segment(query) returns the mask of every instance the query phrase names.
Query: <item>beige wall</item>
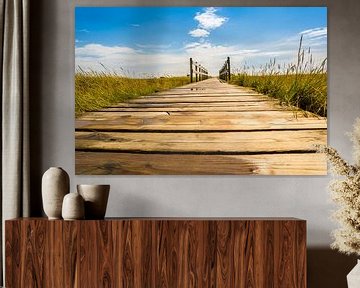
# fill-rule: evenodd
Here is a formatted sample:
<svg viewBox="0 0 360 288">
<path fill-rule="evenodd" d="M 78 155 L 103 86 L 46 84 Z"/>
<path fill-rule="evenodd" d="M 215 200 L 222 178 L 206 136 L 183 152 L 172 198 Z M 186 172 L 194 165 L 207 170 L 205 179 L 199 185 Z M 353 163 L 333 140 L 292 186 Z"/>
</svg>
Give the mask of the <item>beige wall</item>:
<svg viewBox="0 0 360 288">
<path fill-rule="evenodd" d="M 32 184 L 34 193 L 39 193 L 41 173 L 51 166 L 62 166 L 70 173 L 72 190 L 78 183 L 108 183 L 112 186 L 107 216 L 292 216 L 308 220 L 309 274 L 309 287 L 345 287 L 345 272 L 354 263 L 352 258 L 331 252 L 327 248 L 331 240 L 329 234 L 335 225 L 328 218 L 333 207 L 330 203 L 326 187 L 329 177 L 216 176 L 74 176 L 74 82 L 73 78 L 74 64 L 74 5 L 132 5 L 150 4 L 163 5 L 171 1 L 129 1 L 97 0 L 91 1 L 40 0 L 32 2 L 31 21 L 31 78 Z M 355 117 L 360 116 L 360 31 L 360 2 L 356 0 L 308 1 L 265 0 L 251 1 L 219 1 L 196 1 L 196 5 L 244 6 L 248 5 L 265 6 L 270 3 L 274 6 L 288 5 L 301 6 L 328 6 L 329 74 L 329 143 L 337 148 L 349 159 L 351 146 L 344 132 L 350 130 Z M 35 215 L 40 213 L 41 204 L 36 194 L 33 198 Z M 172 1 L 178 5 L 194 5 L 195 1 Z"/>
</svg>

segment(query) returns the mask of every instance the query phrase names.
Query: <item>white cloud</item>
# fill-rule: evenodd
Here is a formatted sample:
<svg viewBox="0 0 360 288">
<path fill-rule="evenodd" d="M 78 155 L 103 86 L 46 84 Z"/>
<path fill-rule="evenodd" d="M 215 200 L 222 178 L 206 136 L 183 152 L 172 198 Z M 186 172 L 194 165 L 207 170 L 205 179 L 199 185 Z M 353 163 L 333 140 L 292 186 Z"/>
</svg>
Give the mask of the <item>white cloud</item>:
<svg viewBox="0 0 360 288">
<path fill-rule="evenodd" d="M 327 37 L 327 27 L 320 27 L 316 28 L 305 30 L 299 33 L 299 35 L 303 35 L 304 37 L 313 38 Z"/>
<path fill-rule="evenodd" d="M 137 47 L 145 49 L 167 49 L 171 47 L 171 44 L 161 45 L 163 44 L 136 44 Z"/>
<path fill-rule="evenodd" d="M 140 27 L 140 24 L 131 24 L 132 27 Z"/>
<path fill-rule="evenodd" d="M 128 47 L 120 46 L 106 46 L 99 44 L 88 44 L 81 47 L 76 47 L 75 50 L 75 56 L 78 57 L 91 57 L 100 58 L 113 57 L 117 55 L 124 55 L 135 54 L 136 50 L 133 49 Z"/>
<path fill-rule="evenodd" d="M 187 33 L 193 37 L 207 37 L 210 33 L 210 32 L 204 29 L 199 28 L 192 30 Z"/>
<path fill-rule="evenodd" d="M 106 46 L 101 44 L 94 43 L 75 48 L 75 65 L 86 71 L 109 71 L 132 77 L 137 77 L 147 75 L 155 76 L 172 75 L 186 75 L 188 66 L 188 56 L 183 53 L 165 53 L 161 52 L 145 53 L 141 50 L 134 49 L 129 47 L 121 46 Z"/>
<path fill-rule="evenodd" d="M 194 18 L 195 20 L 199 22 L 199 27 L 206 30 L 212 30 L 217 28 L 223 25 L 228 19 L 228 18 L 220 16 L 216 14 L 217 10 L 217 9 L 210 7 L 205 9 L 203 13 L 198 12 Z"/>
<path fill-rule="evenodd" d="M 252 55 L 261 51 L 257 49 L 243 49 L 235 45 L 231 46 L 221 45 L 215 45 L 209 42 L 199 43 L 201 42 L 192 42 L 184 45 L 184 50 L 190 55 L 198 56 L 202 58 L 213 59 L 217 57 L 236 55 L 240 55 L 243 56 L 248 55 Z"/>
<path fill-rule="evenodd" d="M 198 42 L 192 42 L 187 44 L 184 46 L 184 49 L 190 49 L 198 46 L 202 44 Z"/>
</svg>

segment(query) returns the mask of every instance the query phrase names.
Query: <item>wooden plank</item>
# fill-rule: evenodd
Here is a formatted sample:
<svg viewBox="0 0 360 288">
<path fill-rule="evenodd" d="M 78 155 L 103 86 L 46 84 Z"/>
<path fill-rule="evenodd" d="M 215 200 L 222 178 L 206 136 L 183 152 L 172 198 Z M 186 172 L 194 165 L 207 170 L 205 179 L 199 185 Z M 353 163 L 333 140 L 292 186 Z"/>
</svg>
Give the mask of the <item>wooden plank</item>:
<svg viewBox="0 0 360 288">
<path fill-rule="evenodd" d="M 221 86 L 217 87 L 218 86 L 206 87 L 187 87 L 187 85 L 182 88 L 175 88 L 168 90 L 157 92 L 150 95 L 162 95 L 175 94 L 179 95 L 196 94 L 211 94 L 215 93 L 222 94 L 229 94 L 234 93 L 245 94 L 250 93 L 248 94 L 253 94 L 264 95 L 252 89 L 239 86 L 229 85 L 231 84 L 225 84 L 225 86 L 223 86 L 219 83 Z"/>
<path fill-rule="evenodd" d="M 257 105 L 251 102 L 247 102 L 246 105 L 236 106 L 228 106 L 220 105 L 222 106 L 213 105 L 209 106 L 205 105 L 188 105 L 176 107 L 177 106 L 168 105 L 164 106 L 160 105 L 153 107 L 145 107 L 141 105 L 137 107 L 118 107 L 120 108 L 112 107 L 98 110 L 93 112 L 120 112 L 129 115 L 133 115 L 137 112 L 162 112 L 167 114 L 171 114 L 171 112 L 216 112 L 220 113 L 227 112 L 232 112 L 255 111 L 291 111 L 291 108 L 284 106 L 276 105 L 272 105 L 264 102 L 259 105 Z M 86 112 L 89 113 L 94 113 L 92 112 Z M 81 118 L 76 119 L 82 119 Z"/>
<path fill-rule="evenodd" d="M 254 102 L 273 101 L 272 99 L 267 96 L 230 96 L 232 97 L 226 96 L 203 96 L 201 97 L 172 97 L 146 98 L 148 97 L 138 98 L 133 100 L 129 100 L 128 103 L 208 103 L 229 102 L 246 102 L 250 101 Z"/>
<path fill-rule="evenodd" d="M 259 104 L 260 107 L 272 107 L 274 104 L 276 108 L 280 106 L 276 102 L 270 101 L 239 101 L 237 102 L 226 102 L 192 103 L 119 103 L 108 108 L 103 109 L 101 110 L 106 110 L 112 108 L 170 108 L 186 108 L 195 107 L 193 108 L 203 107 L 216 109 L 224 107 L 224 108 L 228 109 L 240 107 L 255 106 Z M 285 107 L 287 106 L 282 106 Z"/>
<path fill-rule="evenodd" d="M 151 130 L 174 131 L 224 131 L 270 130 L 289 129 L 326 129 L 326 119 L 320 119 L 313 117 L 305 117 L 300 113 L 294 113 L 290 111 L 259 111 L 255 112 L 230 112 L 223 114 L 209 112 L 201 113 L 178 113 L 174 112 L 169 115 L 167 113 L 151 115 L 147 115 L 135 113 L 132 116 L 114 112 L 105 112 L 90 113 L 85 115 L 76 121 L 76 129 L 99 130 L 104 130 L 108 131 L 115 130 L 139 130 L 146 131 Z"/>
<path fill-rule="evenodd" d="M 118 153 L 104 152 L 82 152 L 78 151 L 75 153 L 76 169 L 76 174 L 93 175 L 113 175 L 126 174 L 124 175 L 138 174 L 142 175 L 151 174 L 182 175 L 205 175 L 209 174 L 214 175 L 277 175 L 327 175 L 327 166 L 325 156 L 317 153 L 285 154 L 241 155 L 205 155 L 157 154 Z"/>
<path fill-rule="evenodd" d="M 304 130 L 284 131 L 279 130 L 275 131 L 247 132 L 229 132 L 223 133 L 219 132 L 209 133 L 145 133 L 113 132 L 75 132 L 75 142 L 76 150 L 111 151 L 138 152 L 155 152 L 178 153 L 257 153 L 300 151 L 315 151 L 314 144 L 326 144 L 327 139 L 326 134 L 326 130 Z"/>
<path fill-rule="evenodd" d="M 172 90 L 168 90 L 170 92 L 159 94 L 158 93 L 147 96 L 142 97 L 148 99 L 152 99 L 163 98 L 161 99 L 168 98 L 180 98 L 182 99 L 192 97 L 205 97 L 203 98 L 210 97 L 233 97 L 254 96 L 264 96 L 263 94 L 246 92 L 242 93 L 236 92 L 235 91 L 230 93 L 228 92 L 221 92 L 195 93 L 172 93 Z"/>
<path fill-rule="evenodd" d="M 313 114 L 307 113 L 303 113 L 303 111 L 279 110 L 261 111 L 228 111 L 228 113 L 224 113 L 217 111 L 176 111 L 169 113 L 166 111 L 146 111 L 148 110 L 133 112 L 128 112 L 127 109 L 123 109 L 121 112 L 115 111 L 100 111 L 88 112 L 78 119 L 79 121 L 88 120 L 104 120 L 116 118 L 125 118 L 129 119 L 132 118 L 147 117 L 166 116 L 167 118 L 188 117 L 219 117 L 219 115 L 230 118 L 245 118 L 249 116 L 253 118 L 271 118 L 280 117 L 286 119 L 297 121 L 302 121 L 306 119 L 311 120 L 323 120 L 319 122 L 326 122 L 327 119 L 325 117 L 321 117 L 313 116 Z"/>
</svg>

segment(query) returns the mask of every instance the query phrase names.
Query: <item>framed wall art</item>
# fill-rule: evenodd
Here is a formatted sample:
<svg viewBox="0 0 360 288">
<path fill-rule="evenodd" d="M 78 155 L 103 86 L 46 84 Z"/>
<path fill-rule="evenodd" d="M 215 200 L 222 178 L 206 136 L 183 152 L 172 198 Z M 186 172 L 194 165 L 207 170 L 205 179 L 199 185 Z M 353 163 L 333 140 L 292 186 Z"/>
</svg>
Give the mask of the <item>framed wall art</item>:
<svg viewBox="0 0 360 288">
<path fill-rule="evenodd" d="M 204 175 L 208 174 L 263 175 L 323 175 L 328 172 L 324 155 L 316 153 L 315 144 L 327 144 L 327 7 L 76 7 L 75 14 L 75 155 L 76 174 L 99 175 L 144 174 L 171 174 Z"/>
</svg>

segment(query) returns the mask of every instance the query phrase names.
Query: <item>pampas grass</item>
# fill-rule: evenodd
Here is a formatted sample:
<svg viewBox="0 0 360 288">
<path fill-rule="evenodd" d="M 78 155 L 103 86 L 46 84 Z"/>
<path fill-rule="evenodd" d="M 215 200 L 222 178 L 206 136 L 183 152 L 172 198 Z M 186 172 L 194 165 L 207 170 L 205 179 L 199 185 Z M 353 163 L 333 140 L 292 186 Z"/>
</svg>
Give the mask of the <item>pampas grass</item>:
<svg viewBox="0 0 360 288">
<path fill-rule="evenodd" d="M 347 163 L 334 148 L 326 146 L 318 146 L 317 148 L 320 153 L 325 153 L 326 156 L 331 165 L 334 176 L 335 177 L 329 186 L 332 200 L 338 205 L 338 209 L 333 213 L 332 218 L 342 226 L 331 233 L 335 241 L 331 245 L 332 249 L 336 249 L 346 254 L 356 254 L 360 257 L 360 117 L 355 122 L 350 138 L 353 144 L 353 152 L 354 164 Z"/>
</svg>

